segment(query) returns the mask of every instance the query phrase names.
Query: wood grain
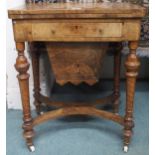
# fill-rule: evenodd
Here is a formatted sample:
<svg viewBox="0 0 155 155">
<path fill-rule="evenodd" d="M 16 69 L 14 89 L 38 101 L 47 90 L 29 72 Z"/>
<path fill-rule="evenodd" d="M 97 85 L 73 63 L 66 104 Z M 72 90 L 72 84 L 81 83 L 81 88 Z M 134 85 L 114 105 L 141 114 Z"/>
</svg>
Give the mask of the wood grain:
<svg viewBox="0 0 155 155">
<path fill-rule="evenodd" d="M 39 48 L 38 44 L 34 43 L 29 43 L 29 50 L 31 54 L 32 58 L 32 66 L 33 70 L 32 68 L 33 73 L 34 89 L 33 88 L 34 94 L 34 99 L 35 97 L 34 106 L 35 104 L 37 114 L 40 114 L 41 108 L 41 103 L 38 99 L 38 97 L 40 93 L 41 89 L 40 88 L 40 71 L 39 62 L 40 52 L 38 46 Z"/>
<path fill-rule="evenodd" d="M 107 44 L 99 43 L 50 43 L 46 43 L 49 59 L 50 59 L 51 67 L 54 73 L 56 80 L 56 82 L 62 85 L 66 84 L 68 82 L 72 83 L 76 85 L 80 84 L 80 83 L 84 82 L 90 85 L 94 84 L 99 80 L 103 66 L 103 60 L 104 56 L 106 53 L 108 46 Z"/>
<path fill-rule="evenodd" d="M 113 94 L 103 97 L 105 98 L 98 99 L 94 101 L 84 102 L 66 102 L 60 101 L 62 102 L 58 101 L 60 102 L 56 101 L 54 101 L 50 98 L 44 95 L 40 94 L 37 99 L 41 102 L 44 103 L 45 106 L 52 106 L 57 108 L 70 106 L 71 105 L 79 105 L 79 104 L 81 105 L 94 106 L 94 107 L 100 105 L 104 106 L 105 105 L 112 104 L 113 99 L 114 101 L 114 96 Z"/>
<path fill-rule="evenodd" d="M 49 120 L 69 115 L 91 115 L 111 120 L 124 126 L 124 145 L 128 146 L 130 142 L 133 125 L 133 114 L 135 86 L 136 78 L 138 74 L 138 69 L 140 65 L 139 60 L 136 55 L 136 50 L 138 46 L 138 42 L 140 35 L 141 18 L 145 16 L 146 10 L 144 7 L 127 3 L 89 3 L 85 4 L 75 3 L 54 3 L 42 5 L 38 4 L 26 5 L 8 11 L 9 18 L 11 18 L 13 23 L 14 39 L 16 42 L 16 46 L 18 53 L 15 68 L 19 72 L 18 77 L 20 87 L 23 110 L 23 118 L 24 124 L 23 126 L 25 139 L 28 146 L 33 145 L 32 140 L 34 135 L 33 126 L 34 126 Z M 107 50 L 105 46 L 102 46 L 104 42 L 114 42 L 115 45 L 119 45 L 123 41 L 129 41 L 130 52 L 125 62 L 127 83 L 126 81 L 126 109 L 125 116 L 117 115 L 113 113 L 100 110 L 94 106 L 103 103 L 112 98 L 114 102 L 114 112 L 118 113 L 119 83 L 120 61 L 120 46 L 115 46 L 114 71 L 114 92 L 112 97 L 108 97 L 103 100 L 98 100 L 89 105 L 87 102 L 82 105 L 78 105 L 78 103 L 71 105 L 68 103 L 60 102 L 56 103 L 51 101 L 48 97 L 43 96 L 40 94 L 39 77 L 39 55 L 31 48 L 34 79 L 34 91 L 37 111 L 40 111 L 40 103 L 45 101 L 48 105 L 53 105 L 59 108 L 59 109 L 52 111 L 36 117 L 33 122 L 30 110 L 28 72 L 29 64 L 24 54 L 24 42 L 45 42 L 52 68 L 56 77 L 56 81 L 62 85 L 68 82 L 75 84 L 85 82 L 91 85 L 97 82 L 100 77 L 100 72 L 102 68 L 101 60 L 102 60 Z M 105 69 L 109 69 L 107 65 Z"/>
<path fill-rule="evenodd" d="M 51 119 L 55 119 L 57 118 L 66 116 L 71 115 L 80 115 L 78 114 L 85 115 L 91 115 L 99 117 L 106 119 L 111 120 L 120 124 L 121 125 L 123 125 L 124 121 L 123 117 L 114 114 L 103 110 L 99 110 L 93 107 L 89 106 L 70 106 L 68 107 L 63 108 L 56 110 L 54 110 L 50 112 L 47 112 L 44 114 L 35 118 L 33 124 L 34 126 L 49 120 Z"/>
<path fill-rule="evenodd" d="M 25 48 L 25 44 L 21 42 L 22 43 L 17 42 L 16 44 L 16 48 L 18 52 L 18 57 L 17 57 L 15 66 L 16 70 L 20 73 L 17 76 L 19 83 L 21 95 L 23 111 L 23 122 L 24 120 L 23 127 L 24 131 L 23 134 L 26 140 L 26 142 L 28 146 L 32 146 L 33 144 L 32 139 L 34 135 L 34 133 L 32 125 L 33 121 L 31 115 L 29 99 L 29 74 L 27 72 L 29 68 L 29 64 L 26 57 L 25 58 L 24 52 Z"/>
<path fill-rule="evenodd" d="M 134 125 L 133 118 L 134 99 L 135 89 L 136 78 L 138 75 L 138 70 L 140 66 L 140 62 L 139 59 L 136 54 L 136 50 L 138 47 L 138 42 L 134 41 L 129 43 L 130 52 L 125 62 L 126 72 L 126 79 L 127 77 L 126 84 L 126 112 L 124 122 L 125 120 L 124 129 L 124 145 L 127 146 L 129 145 L 132 134 L 132 129 Z"/>
<path fill-rule="evenodd" d="M 41 20 L 43 21 L 35 20 L 27 20 L 29 21 L 23 20 L 17 20 L 13 22 L 14 32 L 16 41 L 22 41 L 26 40 L 31 41 L 50 41 L 77 42 L 81 41 L 81 42 L 85 41 L 86 42 L 99 42 L 103 41 L 107 42 L 110 41 L 114 41 L 139 40 L 140 30 L 140 19 L 128 20 L 88 20 L 80 19 L 82 20 L 55 20 L 57 21 L 49 20 Z"/>
<path fill-rule="evenodd" d="M 54 19 L 55 18 L 60 16 L 55 16 L 58 15 L 63 15 L 64 18 L 67 18 L 67 15 L 73 14 L 72 15 L 75 19 L 74 13 L 75 15 L 82 14 L 90 14 L 102 15 L 102 18 L 124 18 L 122 17 L 129 18 L 134 18 L 139 17 L 139 18 L 144 16 L 146 12 L 146 8 L 136 5 L 128 3 L 107 3 L 103 2 L 105 3 L 89 3 L 85 4 L 79 3 L 58 3 L 39 5 L 41 4 L 29 4 L 18 7 L 14 9 L 11 9 L 7 12 L 9 13 L 9 17 L 13 19 L 17 18 L 16 19 L 20 17 L 20 19 L 26 18 L 28 19 L 38 15 L 38 18 L 42 15 L 44 14 L 44 18 L 48 18 L 46 16 L 54 14 L 55 15 Z"/>
<path fill-rule="evenodd" d="M 114 47 L 112 48 L 116 48 L 113 50 L 115 50 L 114 57 L 114 113 L 118 113 L 119 111 L 120 95 L 120 69 L 121 61 L 121 57 L 122 43 L 115 43 L 110 45 Z"/>
</svg>

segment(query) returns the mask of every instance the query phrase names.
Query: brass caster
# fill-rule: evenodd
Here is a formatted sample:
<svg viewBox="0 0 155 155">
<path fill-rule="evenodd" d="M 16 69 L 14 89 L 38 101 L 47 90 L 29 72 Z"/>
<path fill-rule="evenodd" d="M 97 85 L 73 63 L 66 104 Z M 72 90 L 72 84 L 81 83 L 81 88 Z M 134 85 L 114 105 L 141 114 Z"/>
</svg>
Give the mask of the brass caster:
<svg viewBox="0 0 155 155">
<path fill-rule="evenodd" d="M 124 146 L 123 150 L 126 154 L 128 151 L 128 146 Z"/>
<path fill-rule="evenodd" d="M 119 115 L 119 113 L 114 113 L 115 115 Z"/>
<path fill-rule="evenodd" d="M 35 150 L 35 149 L 34 145 L 30 146 L 29 145 L 29 150 L 32 152 L 36 151 Z"/>
<path fill-rule="evenodd" d="M 38 113 L 37 111 L 37 115 L 43 115 L 45 113 L 43 111 L 39 111 Z"/>
<path fill-rule="evenodd" d="M 43 115 L 45 113 L 42 111 L 41 110 L 40 115 Z"/>
</svg>

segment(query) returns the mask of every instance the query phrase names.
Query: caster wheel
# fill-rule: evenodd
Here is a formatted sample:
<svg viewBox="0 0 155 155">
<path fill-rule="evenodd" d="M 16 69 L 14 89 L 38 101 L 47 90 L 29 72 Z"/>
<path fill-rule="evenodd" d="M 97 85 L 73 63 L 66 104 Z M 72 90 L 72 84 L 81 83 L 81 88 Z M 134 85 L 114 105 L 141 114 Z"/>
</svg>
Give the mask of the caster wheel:
<svg viewBox="0 0 155 155">
<path fill-rule="evenodd" d="M 40 115 L 43 115 L 45 113 L 42 111 L 41 110 Z"/>
<path fill-rule="evenodd" d="M 128 146 L 124 146 L 123 150 L 126 154 L 128 151 Z"/>
<path fill-rule="evenodd" d="M 35 148 L 32 144 L 32 146 L 29 146 L 29 150 L 32 152 L 36 151 L 35 150 Z"/>
</svg>

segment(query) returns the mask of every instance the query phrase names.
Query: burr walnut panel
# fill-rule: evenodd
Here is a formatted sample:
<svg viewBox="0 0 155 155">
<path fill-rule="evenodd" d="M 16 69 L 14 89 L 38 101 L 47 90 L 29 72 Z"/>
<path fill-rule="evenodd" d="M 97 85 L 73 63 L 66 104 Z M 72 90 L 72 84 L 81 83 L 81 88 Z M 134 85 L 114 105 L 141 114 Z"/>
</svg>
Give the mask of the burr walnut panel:
<svg viewBox="0 0 155 155">
<path fill-rule="evenodd" d="M 101 74 L 100 74 L 103 67 L 102 62 L 103 64 L 103 59 L 108 47 L 108 44 L 102 43 L 51 43 L 46 43 L 48 54 L 52 69 L 54 73 L 56 80 L 56 82 L 62 85 L 66 84 L 68 82 L 72 83 L 76 85 L 80 84 L 81 82 L 85 82 L 90 85 L 92 85 L 96 83 L 99 79 Z"/>
</svg>

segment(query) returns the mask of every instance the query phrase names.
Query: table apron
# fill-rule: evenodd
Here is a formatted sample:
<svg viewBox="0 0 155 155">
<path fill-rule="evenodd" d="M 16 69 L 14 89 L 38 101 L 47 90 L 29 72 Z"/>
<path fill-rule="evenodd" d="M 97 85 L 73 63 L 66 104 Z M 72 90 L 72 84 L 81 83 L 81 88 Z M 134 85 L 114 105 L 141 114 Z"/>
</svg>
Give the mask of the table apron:
<svg viewBox="0 0 155 155">
<path fill-rule="evenodd" d="M 86 20 L 83 19 L 79 20 L 14 20 L 13 22 L 14 36 L 15 41 L 19 42 L 28 41 L 51 41 L 58 42 L 56 41 L 71 42 L 92 42 L 98 42 L 102 41 L 106 42 L 113 41 L 126 41 L 139 40 L 140 32 L 140 20 L 134 20 L 136 19 L 128 20 Z"/>
</svg>

